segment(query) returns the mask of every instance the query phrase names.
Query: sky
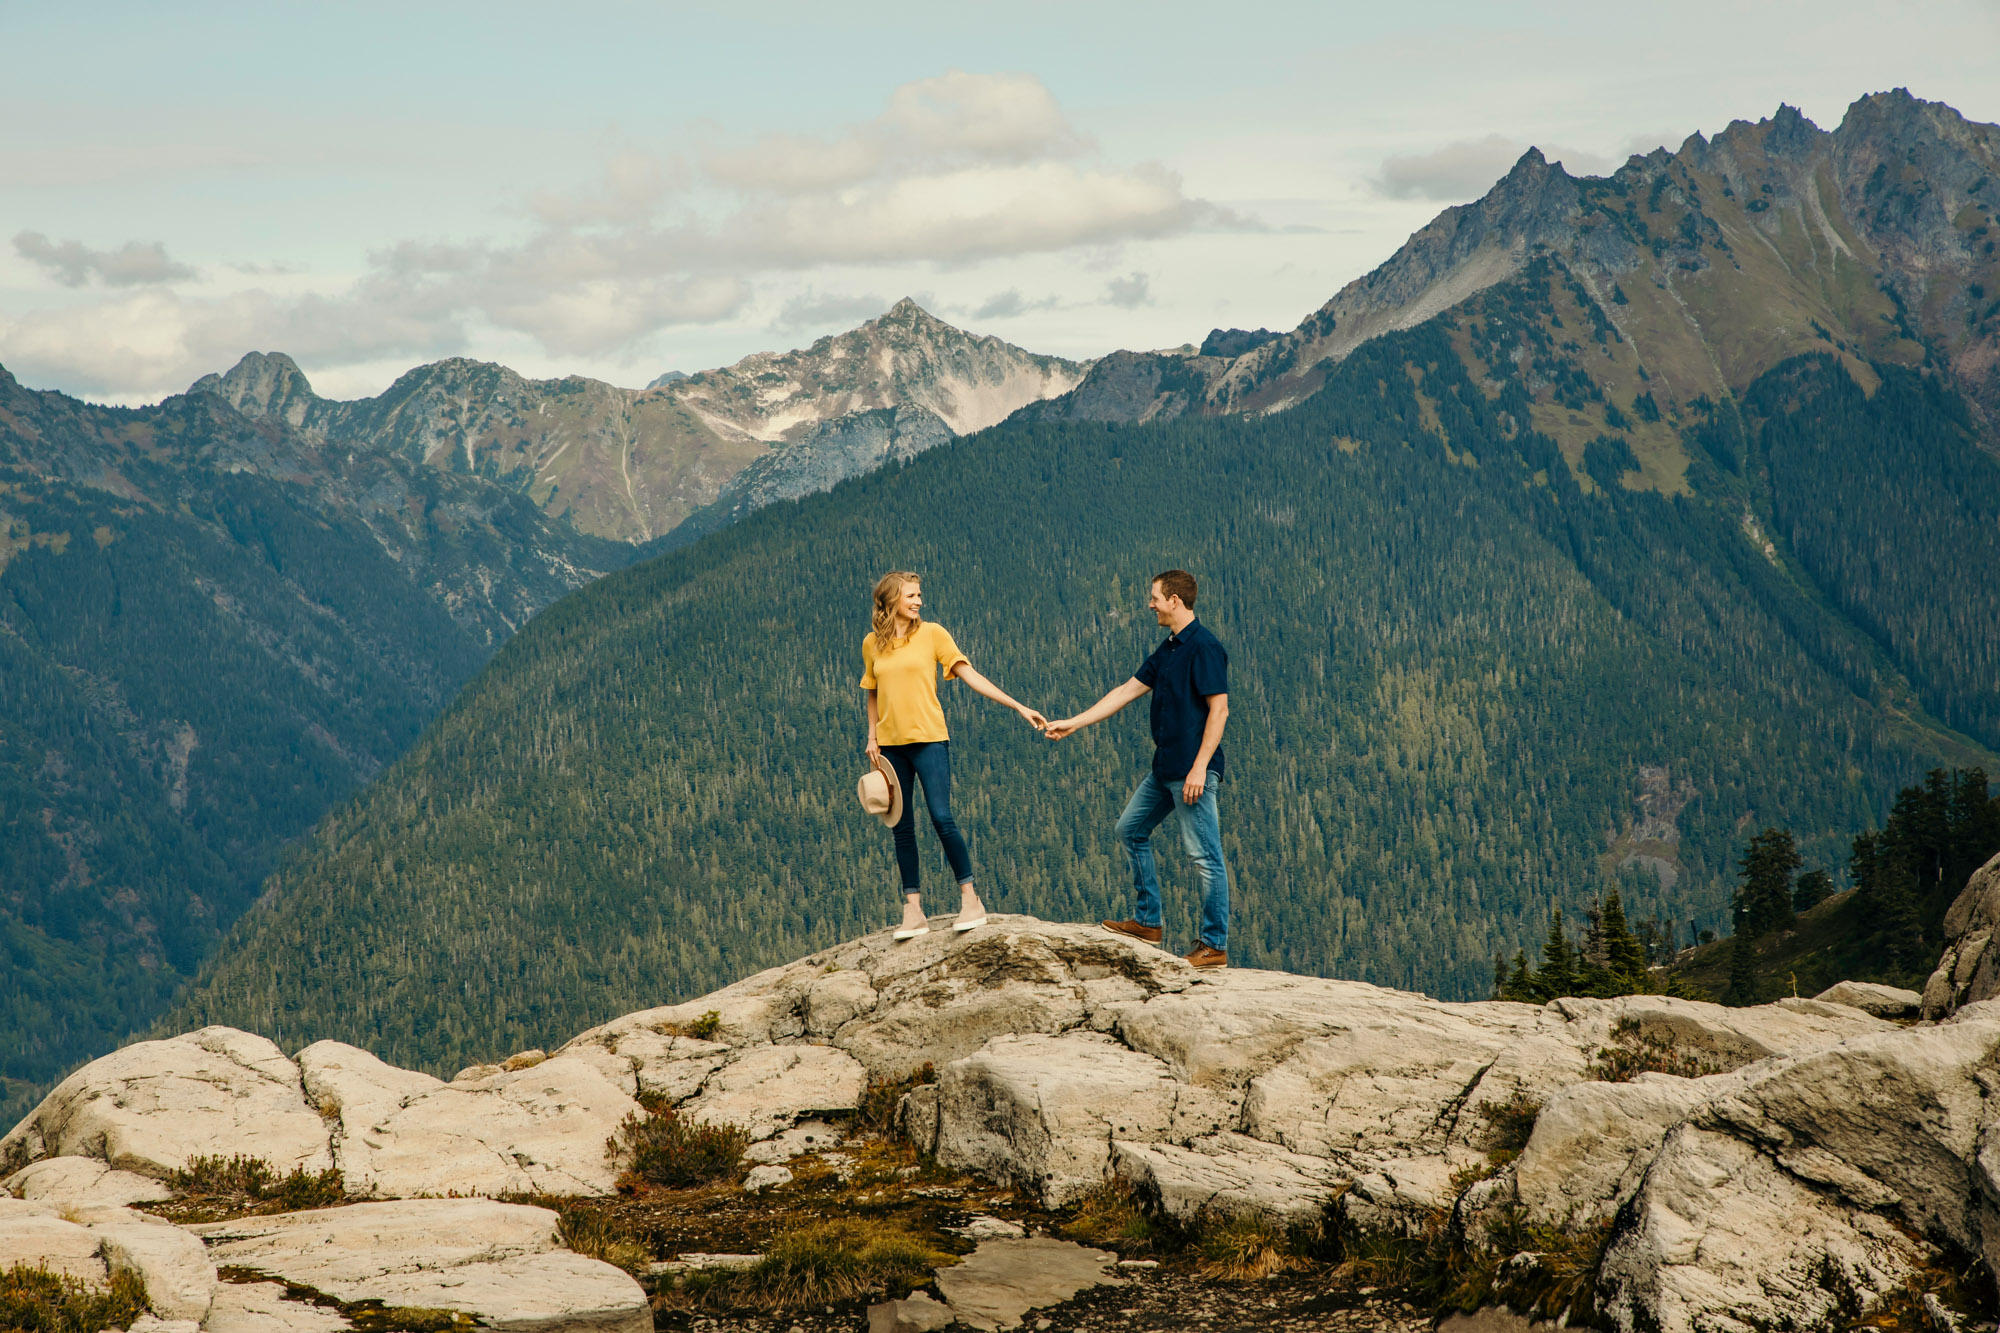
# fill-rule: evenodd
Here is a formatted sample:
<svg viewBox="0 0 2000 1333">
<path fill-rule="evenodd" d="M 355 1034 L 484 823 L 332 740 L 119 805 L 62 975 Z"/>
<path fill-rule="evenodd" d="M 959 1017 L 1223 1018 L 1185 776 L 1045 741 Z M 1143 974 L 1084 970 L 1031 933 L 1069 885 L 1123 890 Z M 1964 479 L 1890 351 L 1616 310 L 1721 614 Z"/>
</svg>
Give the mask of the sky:
<svg viewBox="0 0 2000 1333">
<path fill-rule="evenodd" d="M 1625 3 L 1060 3 L 513 3 L 112 3 L 0 0 L 0 125 L 0 364 L 25 384 L 126 406 L 155 402 L 252 351 L 289 352 L 326 397 L 374 395 L 412 366 L 451 355 L 498 361 L 537 378 L 580 374 L 635 387 L 670 369 L 693 372 L 853 327 L 906 295 L 960 327 L 1066 357 L 1197 342 L 1213 327 L 1290 328 L 1448 205 L 1477 198 L 1532 144 L 1580 175 L 1792 103 L 1829 130 L 1855 98 L 1899 85 L 1981 121 L 2000 122 L 2000 0 Z"/>
</svg>

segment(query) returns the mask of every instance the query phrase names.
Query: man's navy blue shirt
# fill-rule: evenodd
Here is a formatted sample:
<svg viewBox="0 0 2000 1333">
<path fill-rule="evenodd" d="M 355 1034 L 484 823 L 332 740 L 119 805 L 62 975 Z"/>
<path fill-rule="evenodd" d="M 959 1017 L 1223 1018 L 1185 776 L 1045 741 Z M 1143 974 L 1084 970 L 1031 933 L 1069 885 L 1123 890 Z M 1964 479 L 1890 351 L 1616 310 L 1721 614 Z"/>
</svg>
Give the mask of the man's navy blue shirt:
<svg viewBox="0 0 2000 1333">
<path fill-rule="evenodd" d="M 1178 784 L 1188 777 L 1200 748 L 1208 716 L 1206 696 L 1227 693 L 1228 654 L 1220 641 L 1197 620 L 1167 638 L 1144 662 L 1133 678 L 1151 689 L 1151 730 L 1156 749 L 1152 771 L 1163 783 Z M 1219 745 L 1207 763 L 1219 776 L 1224 772 L 1224 752 Z"/>
</svg>

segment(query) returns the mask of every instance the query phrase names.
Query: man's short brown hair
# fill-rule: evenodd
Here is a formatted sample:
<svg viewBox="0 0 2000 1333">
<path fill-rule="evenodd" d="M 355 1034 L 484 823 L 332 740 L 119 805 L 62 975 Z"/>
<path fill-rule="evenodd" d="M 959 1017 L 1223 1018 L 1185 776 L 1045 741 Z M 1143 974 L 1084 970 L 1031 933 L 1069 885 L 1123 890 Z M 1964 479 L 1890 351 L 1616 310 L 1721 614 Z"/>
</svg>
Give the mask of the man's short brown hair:
<svg viewBox="0 0 2000 1333">
<path fill-rule="evenodd" d="M 1178 597 L 1187 608 L 1191 609 L 1195 606 L 1197 594 L 1197 583 L 1193 576 L 1184 570 L 1170 569 L 1154 576 L 1152 583 L 1159 585 L 1162 595 L 1170 597 Z"/>
</svg>

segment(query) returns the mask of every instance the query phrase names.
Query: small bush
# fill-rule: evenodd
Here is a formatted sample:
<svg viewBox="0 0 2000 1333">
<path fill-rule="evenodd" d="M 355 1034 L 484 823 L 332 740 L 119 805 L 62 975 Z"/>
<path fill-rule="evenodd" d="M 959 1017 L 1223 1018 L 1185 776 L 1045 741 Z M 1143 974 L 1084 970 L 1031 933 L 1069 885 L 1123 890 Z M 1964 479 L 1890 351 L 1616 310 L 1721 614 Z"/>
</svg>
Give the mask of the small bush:
<svg viewBox="0 0 2000 1333">
<path fill-rule="evenodd" d="M 341 1311 L 360 1333 L 470 1333 L 479 1327 L 472 1317 L 462 1312 L 429 1307 L 375 1306 L 364 1305 L 340 1305 Z"/>
<path fill-rule="evenodd" d="M 558 1233 L 564 1245 L 573 1252 L 609 1263 L 636 1276 L 644 1276 L 651 1261 L 650 1247 L 641 1239 L 619 1225 L 613 1217 L 601 1210 L 570 1205 L 558 1209 Z"/>
<path fill-rule="evenodd" d="M 1195 1246 L 1200 1256 L 1200 1270 L 1207 1276 L 1231 1280 L 1260 1280 L 1301 1265 L 1302 1257 L 1287 1230 L 1269 1219 L 1253 1214 L 1201 1219 L 1196 1228 Z"/>
<path fill-rule="evenodd" d="M 1636 1018 L 1622 1018 L 1613 1027 L 1610 1045 L 1599 1050 L 1591 1068 L 1593 1078 L 1608 1082 L 1627 1082 L 1644 1072 L 1658 1072 L 1686 1078 L 1696 1078 L 1723 1072 L 1724 1064 L 1698 1052 L 1683 1051 L 1672 1034 L 1644 1035 Z"/>
<path fill-rule="evenodd" d="M 926 1062 L 916 1073 L 904 1079 L 872 1084 L 867 1090 L 857 1115 L 857 1123 L 864 1129 L 885 1134 L 894 1128 L 894 1121 L 903 1097 L 915 1087 L 936 1082 L 936 1073 L 932 1063 Z"/>
<path fill-rule="evenodd" d="M 693 1123 L 683 1120 L 675 1110 L 661 1102 L 644 1098 L 645 1114 L 629 1114 L 606 1144 L 607 1160 L 625 1167 L 618 1186 L 628 1191 L 643 1187 L 686 1188 L 740 1178 L 744 1172 L 743 1155 L 751 1140 L 747 1132 L 736 1127 Z"/>
<path fill-rule="evenodd" d="M 245 1155 L 223 1156 L 217 1155 L 192 1158 L 185 1167 L 169 1173 L 166 1184 L 182 1197 L 245 1206 L 269 1205 L 268 1211 L 289 1211 L 330 1206 L 346 1201 L 341 1175 L 333 1167 L 316 1173 L 297 1168 L 280 1178 L 266 1161 Z"/>
<path fill-rule="evenodd" d="M 43 1267 L 18 1265 L 0 1273 L 0 1328 L 13 1333 L 96 1333 L 108 1329 L 125 1329 L 146 1310 L 147 1299 L 143 1282 L 130 1272 L 113 1275 L 108 1289 L 101 1289 Z"/>
<path fill-rule="evenodd" d="M 768 1243 L 763 1259 L 749 1269 L 709 1270 L 688 1274 L 681 1286 L 682 1297 L 707 1306 L 745 1306 L 776 1312 L 851 1300 L 883 1290 L 902 1294 L 930 1280 L 934 1267 L 952 1262 L 952 1257 L 886 1223 L 860 1219 L 818 1221 L 780 1234 Z"/>
<path fill-rule="evenodd" d="M 1131 1184 L 1121 1178 L 1096 1188 L 1075 1202 L 1073 1216 L 1058 1225 L 1061 1232 L 1072 1239 L 1090 1244 L 1106 1246 L 1125 1254 L 1153 1249 L 1160 1238 L 1160 1228 L 1142 1206 Z"/>
</svg>

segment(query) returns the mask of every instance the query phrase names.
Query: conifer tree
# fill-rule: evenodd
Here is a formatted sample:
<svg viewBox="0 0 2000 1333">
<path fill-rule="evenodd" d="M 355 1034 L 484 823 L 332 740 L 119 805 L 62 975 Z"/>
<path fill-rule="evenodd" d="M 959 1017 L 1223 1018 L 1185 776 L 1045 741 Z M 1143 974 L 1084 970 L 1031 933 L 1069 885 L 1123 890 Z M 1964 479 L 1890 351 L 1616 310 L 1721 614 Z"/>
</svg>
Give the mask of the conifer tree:
<svg viewBox="0 0 2000 1333">
<path fill-rule="evenodd" d="M 1795 884 L 1793 894 L 1793 904 L 1795 911 L 1803 913 L 1810 910 L 1833 895 L 1834 887 L 1831 876 L 1824 869 L 1815 869 L 1799 876 Z"/>
<path fill-rule="evenodd" d="M 1795 920 L 1791 876 L 1802 864 L 1792 833 L 1769 827 L 1753 838 L 1740 861 L 1741 883 L 1733 899 L 1734 935 L 1754 939 L 1791 926 Z"/>
<path fill-rule="evenodd" d="M 1756 971 L 1754 944 L 1750 939 L 1740 933 L 1731 937 L 1728 982 L 1725 1003 L 1732 1006 L 1743 1007 L 1760 1003 L 1762 987 Z"/>
<path fill-rule="evenodd" d="M 1546 998 L 1556 998 L 1577 993 L 1577 979 L 1574 954 L 1566 934 L 1561 908 L 1552 910 L 1548 933 L 1543 948 L 1543 966 L 1538 977 Z"/>
<path fill-rule="evenodd" d="M 1648 966 L 1644 947 L 1627 927 L 1620 894 L 1613 888 L 1606 896 L 1603 909 L 1602 924 L 1606 967 L 1621 994 L 1643 991 L 1646 985 Z"/>
</svg>

